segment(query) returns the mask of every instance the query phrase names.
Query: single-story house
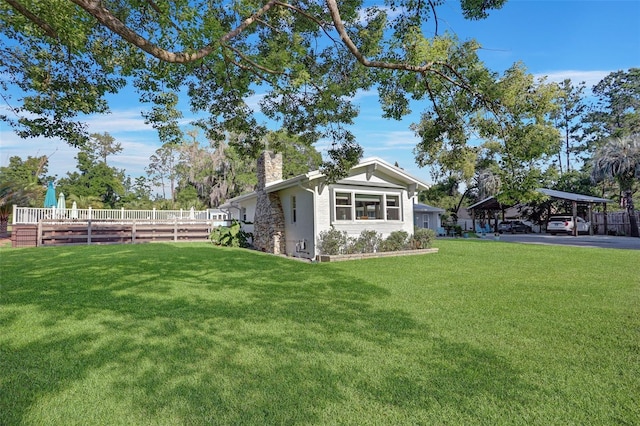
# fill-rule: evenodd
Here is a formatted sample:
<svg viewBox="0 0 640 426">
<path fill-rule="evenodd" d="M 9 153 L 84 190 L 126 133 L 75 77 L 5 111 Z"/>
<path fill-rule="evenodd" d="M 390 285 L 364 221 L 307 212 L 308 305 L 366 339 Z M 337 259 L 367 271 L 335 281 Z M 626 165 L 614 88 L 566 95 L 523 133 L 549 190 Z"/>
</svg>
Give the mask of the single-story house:
<svg viewBox="0 0 640 426">
<path fill-rule="evenodd" d="M 436 230 L 442 226 L 441 220 L 441 216 L 445 211 L 444 209 L 420 203 L 415 203 L 413 207 L 414 217 L 414 225 L 419 228 L 424 228 Z"/>
<path fill-rule="evenodd" d="M 266 252 L 313 259 L 318 255 L 318 235 L 332 227 L 356 237 L 364 230 L 375 230 L 384 237 L 395 231 L 404 231 L 412 235 L 414 231 L 414 204 L 419 191 L 427 189 L 428 185 L 396 167 L 378 158 L 365 159 L 351 169 L 347 177 L 330 185 L 323 174 L 317 170 L 285 180 L 282 179 L 282 155 L 266 152 L 259 157 L 257 170 L 258 178 L 257 190 L 231 199 L 219 208 L 229 212 L 230 218 L 242 221 L 244 230 L 253 233 L 253 245 L 258 249 Z M 437 220 L 430 219 L 429 225 L 435 229 L 439 224 Z"/>
</svg>

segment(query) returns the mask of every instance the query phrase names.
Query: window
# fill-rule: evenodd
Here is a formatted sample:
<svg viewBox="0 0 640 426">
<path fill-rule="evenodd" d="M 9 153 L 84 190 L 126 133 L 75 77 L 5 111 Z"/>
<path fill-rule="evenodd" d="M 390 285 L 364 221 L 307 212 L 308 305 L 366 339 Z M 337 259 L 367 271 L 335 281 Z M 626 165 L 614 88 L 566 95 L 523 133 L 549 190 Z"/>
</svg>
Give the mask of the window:
<svg viewBox="0 0 640 426">
<path fill-rule="evenodd" d="M 428 229 L 429 227 L 429 215 L 427 214 L 423 214 L 423 228 Z"/>
<path fill-rule="evenodd" d="M 247 221 L 247 214 L 246 209 L 247 208 L 243 207 L 241 209 L 241 220 L 245 222 Z"/>
<path fill-rule="evenodd" d="M 296 198 L 297 197 L 293 196 L 291 198 L 291 219 L 292 223 L 296 223 L 297 219 L 296 204 Z"/>
<path fill-rule="evenodd" d="M 355 199 L 356 219 L 366 220 L 369 219 L 384 219 L 383 212 L 381 207 L 382 203 L 382 195 L 359 194 L 355 194 Z"/>
<path fill-rule="evenodd" d="M 382 220 L 401 221 L 401 212 L 400 205 L 401 199 L 399 195 L 385 194 L 370 194 L 347 192 L 336 192 L 334 196 L 335 216 L 335 220 Z"/>
<path fill-rule="evenodd" d="M 352 193 L 341 193 L 339 192 L 335 194 L 336 220 L 352 220 Z"/>
<path fill-rule="evenodd" d="M 386 212 L 387 220 L 400 220 L 400 203 L 399 196 L 395 195 L 386 195 L 386 208 L 387 208 Z"/>
</svg>

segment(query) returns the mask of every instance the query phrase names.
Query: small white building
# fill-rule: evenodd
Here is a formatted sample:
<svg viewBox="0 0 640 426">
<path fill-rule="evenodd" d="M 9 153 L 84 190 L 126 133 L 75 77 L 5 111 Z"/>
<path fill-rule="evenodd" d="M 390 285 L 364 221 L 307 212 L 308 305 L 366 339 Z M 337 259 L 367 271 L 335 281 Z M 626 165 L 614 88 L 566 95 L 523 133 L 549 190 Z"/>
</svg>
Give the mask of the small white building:
<svg viewBox="0 0 640 426">
<path fill-rule="evenodd" d="M 392 231 L 404 231 L 412 235 L 414 231 L 414 205 L 419 191 L 426 190 L 429 186 L 402 170 L 378 158 L 367 158 L 351 169 L 347 177 L 333 184 L 328 184 L 324 175 L 316 170 L 286 180 L 282 180 L 282 158 L 280 154 L 264 153 L 258 161 L 258 186 L 256 191 L 229 200 L 219 208 L 229 212 L 230 217 L 243 222 L 243 229 L 254 234 L 253 244 L 260 250 L 272 253 L 313 259 L 318 255 L 317 238 L 320 233 L 333 227 L 340 231 L 345 231 L 351 236 L 357 236 L 364 230 L 374 230 L 386 238 Z"/>
</svg>

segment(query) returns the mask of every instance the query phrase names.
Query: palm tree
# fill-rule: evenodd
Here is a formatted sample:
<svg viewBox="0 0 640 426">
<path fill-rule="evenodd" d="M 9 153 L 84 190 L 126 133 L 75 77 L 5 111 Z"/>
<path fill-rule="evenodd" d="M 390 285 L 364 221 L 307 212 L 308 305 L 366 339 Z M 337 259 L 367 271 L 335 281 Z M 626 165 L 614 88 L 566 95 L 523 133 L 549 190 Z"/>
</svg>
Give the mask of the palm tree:
<svg viewBox="0 0 640 426">
<path fill-rule="evenodd" d="M 100 209 L 104 207 L 104 204 L 100 198 L 101 197 L 91 195 L 87 196 L 78 196 L 72 193 L 67 199 L 71 202 L 76 202 L 77 207 L 82 209 L 86 209 L 90 207 L 92 208 L 96 208 Z"/>
<path fill-rule="evenodd" d="M 634 184 L 640 180 L 640 135 L 636 134 L 634 135 L 609 139 L 595 154 L 591 176 L 592 181 L 596 183 L 608 180 L 615 180 L 619 184 L 620 192 L 625 198 L 625 204 L 629 215 L 631 230 L 631 236 L 636 237 L 640 236 L 636 219 L 635 214 L 632 196 L 634 191 Z"/>
<path fill-rule="evenodd" d="M 29 189 L 21 188 L 13 182 L 8 181 L 0 182 L 0 236 L 6 236 L 8 233 L 8 225 L 9 217 L 13 209 L 13 205 L 28 204 L 30 197 Z"/>
</svg>

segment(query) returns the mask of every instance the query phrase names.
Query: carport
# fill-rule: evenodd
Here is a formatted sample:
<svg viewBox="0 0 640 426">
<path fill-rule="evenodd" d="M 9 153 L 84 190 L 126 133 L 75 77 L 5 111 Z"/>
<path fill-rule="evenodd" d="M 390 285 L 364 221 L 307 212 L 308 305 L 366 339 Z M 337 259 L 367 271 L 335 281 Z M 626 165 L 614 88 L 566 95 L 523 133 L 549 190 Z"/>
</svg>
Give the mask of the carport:
<svg viewBox="0 0 640 426">
<path fill-rule="evenodd" d="M 606 213 L 607 209 L 607 203 L 613 203 L 613 200 L 581 194 L 572 193 L 544 188 L 539 188 L 537 191 L 554 199 L 569 201 L 572 203 L 572 214 L 574 223 L 576 223 L 577 209 L 578 204 L 586 204 L 588 208 L 588 220 L 590 223 L 589 230 L 589 234 L 593 236 L 593 206 L 596 204 L 603 204 L 604 216 L 604 233 L 607 234 L 607 217 Z M 573 230 L 573 235 L 577 237 L 577 225 Z"/>
<path fill-rule="evenodd" d="M 495 197 L 491 196 L 468 207 L 467 210 L 471 212 L 472 224 L 473 229 L 476 229 L 476 222 L 477 212 L 489 212 L 489 224 L 493 219 L 493 224 L 492 226 L 493 232 L 497 232 L 499 218 L 497 213 L 500 212 L 501 220 L 504 220 L 505 210 L 513 206 L 510 205 L 504 205 L 498 201 Z"/>
<path fill-rule="evenodd" d="M 575 224 L 576 221 L 577 209 L 578 204 L 585 204 L 588 208 L 588 220 L 592 225 L 593 221 L 593 206 L 597 204 L 604 204 L 604 232 L 607 233 L 607 217 L 606 213 L 607 203 L 612 203 L 612 200 L 587 195 L 554 190 L 540 187 L 537 191 L 553 199 L 568 201 L 572 202 L 572 215 Z M 493 224 L 492 228 L 497 232 L 498 216 L 497 212 L 501 212 L 501 218 L 504 219 L 505 210 L 514 206 L 501 204 L 494 196 L 485 199 L 468 207 L 467 210 L 471 212 L 473 227 L 475 230 L 477 212 L 481 212 L 486 211 L 491 212 L 489 216 L 493 219 Z M 593 228 L 591 225 L 589 229 L 589 234 L 593 236 Z M 577 236 L 577 229 L 574 227 L 574 236 Z"/>
</svg>

